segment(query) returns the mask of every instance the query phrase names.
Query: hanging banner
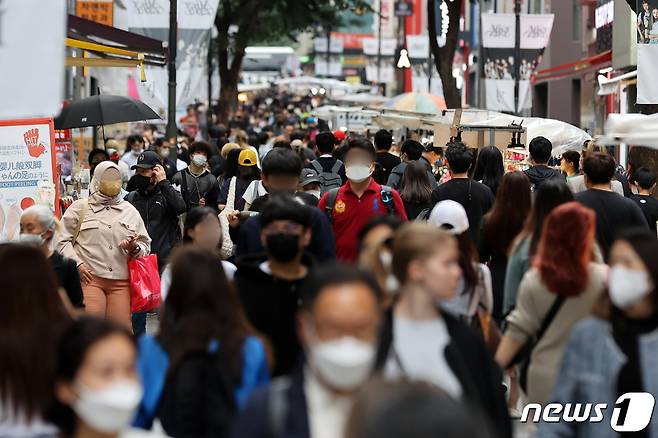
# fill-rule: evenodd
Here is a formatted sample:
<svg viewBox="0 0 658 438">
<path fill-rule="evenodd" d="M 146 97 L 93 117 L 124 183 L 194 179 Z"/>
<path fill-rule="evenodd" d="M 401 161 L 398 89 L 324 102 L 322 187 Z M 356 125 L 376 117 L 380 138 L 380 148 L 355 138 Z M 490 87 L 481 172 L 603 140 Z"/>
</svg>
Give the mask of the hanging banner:
<svg viewBox="0 0 658 438">
<path fill-rule="evenodd" d="M 76 16 L 92 21 L 109 26 L 113 26 L 113 11 L 114 9 L 113 0 L 102 0 L 98 1 L 76 0 Z"/>
<path fill-rule="evenodd" d="M 428 35 L 408 35 L 406 38 L 407 48 L 411 65 L 411 83 L 413 92 L 430 93 L 443 99 L 443 92 L 442 83 L 435 66 L 433 62 L 428 59 L 430 55 L 430 45 Z M 431 81 L 427 78 L 431 73 Z M 438 36 L 436 41 L 439 42 Z"/>
<path fill-rule="evenodd" d="M 637 18 L 636 23 L 637 29 L 636 33 L 637 37 L 637 97 L 636 102 L 639 104 L 654 104 L 658 103 L 658 81 L 656 81 L 656 71 L 658 71 L 658 0 L 637 0 Z"/>
<path fill-rule="evenodd" d="M 14 240 L 18 236 L 20 228 L 20 216 L 23 210 L 35 204 L 49 205 L 58 215 L 59 209 L 56 186 L 56 163 L 53 118 L 39 119 L 0 121 L 0 241 Z"/>
<path fill-rule="evenodd" d="M 326 37 L 316 37 L 314 40 L 315 62 L 315 74 L 321 76 L 342 76 L 343 73 L 341 55 L 344 50 L 343 43 L 343 39 L 332 35 L 329 39 Z"/>
<path fill-rule="evenodd" d="M 58 115 L 63 98 L 66 25 L 66 0 L 22 0 L 20 1 L 0 2 L 0 119 L 15 119 L 21 117 L 53 116 Z"/>
<path fill-rule="evenodd" d="M 541 61 L 541 57 L 549 41 L 554 18 L 553 14 L 522 14 L 520 26 L 521 31 L 520 38 L 519 81 L 519 100 L 518 109 L 514 109 L 515 63 L 516 19 L 514 14 L 481 14 L 482 26 L 483 66 L 485 80 L 486 98 L 486 109 L 498 111 L 515 112 L 532 108 L 532 95 L 531 78 L 538 65 Z"/>
<path fill-rule="evenodd" d="M 366 80 L 370 82 L 381 83 L 391 82 L 394 80 L 395 70 L 393 66 L 397 43 L 396 38 L 381 38 L 381 41 L 377 38 L 362 38 L 363 48 L 363 54 L 367 57 L 366 72 Z M 379 53 L 381 53 L 381 63 L 379 60 Z"/>
<path fill-rule="evenodd" d="M 183 109 L 188 105 L 200 100 L 206 100 L 208 95 L 207 84 L 207 54 L 209 46 L 211 30 L 220 0 L 177 0 L 178 40 L 176 64 L 177 76 L 176 105 L 178 109 Z M 133 0 L 126 3 L 130 18 L 129 31 L 163 41 L 168 41 L 169 27 L 169 0 Z M 147 82 L 137 82 L 139 98 L 151 106 L 161 110 L 166 109 L 168 98 L 168 76 L 166 67 L 146 67 Z M 139 77 L 139 72 L 134 76 Z"/>
</svg>

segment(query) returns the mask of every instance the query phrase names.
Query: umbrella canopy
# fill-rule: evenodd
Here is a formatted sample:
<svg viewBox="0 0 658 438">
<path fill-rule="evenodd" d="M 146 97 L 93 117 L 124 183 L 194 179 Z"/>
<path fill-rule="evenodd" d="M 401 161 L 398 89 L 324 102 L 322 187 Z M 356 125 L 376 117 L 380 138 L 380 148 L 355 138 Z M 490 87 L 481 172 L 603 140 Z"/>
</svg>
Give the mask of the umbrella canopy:
<svg viewBox="0 0 658 438">
<path fill-rule="evenodd" d="M 97 95 L 83 99 L 73 102 L 64 108 L 61 113 L 55 120 L 54 124 L 56 129 L 63 129 L 87 127 L 127 122 L 160 119 L 160 116 L 143 102 L 122 96 L 108 95 Z"/>
<path fill-rule="evenodd" d="M 415 111 L 423 113 L 438 114 L 443 110 L 447 108 L 445 100 L 441 97 L 425 93 L 410 92 L 401 94 L 392 98 L 384 106 L 392 109 L 410 111 Z"/>
</svg>

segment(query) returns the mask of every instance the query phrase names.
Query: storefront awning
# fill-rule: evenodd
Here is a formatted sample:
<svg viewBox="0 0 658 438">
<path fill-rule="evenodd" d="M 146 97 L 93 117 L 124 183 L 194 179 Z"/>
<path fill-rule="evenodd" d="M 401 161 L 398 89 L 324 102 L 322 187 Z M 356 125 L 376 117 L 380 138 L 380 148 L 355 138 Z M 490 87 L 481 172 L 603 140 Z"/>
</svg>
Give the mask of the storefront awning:
<svg viewBox="0 0 658 438">
<path fill-rule="evenodd" d="M 600 54 L 570 63 L 556 66 L 541 70 L 533 75 L 533 83 L 536 84 L 572 77 L 581 76 L 584 74 L 610 66 L 612 62 L 612 51 L 607 51 Z"/>
<path fill-rule="evenodd" d="M 87 55 L 80 57 L 67 57 L 67 65 L 72 66 L 99 67 L 116 67 L 152 65 L 163 66 L 167 64 L 167 43 L 85 19 L 72 15 L 68 15 L 68 37 L 65 44 L 69 47 L 83 50 Z M 87 57 L 88 53 L 96 57 Z"/>
</svg>

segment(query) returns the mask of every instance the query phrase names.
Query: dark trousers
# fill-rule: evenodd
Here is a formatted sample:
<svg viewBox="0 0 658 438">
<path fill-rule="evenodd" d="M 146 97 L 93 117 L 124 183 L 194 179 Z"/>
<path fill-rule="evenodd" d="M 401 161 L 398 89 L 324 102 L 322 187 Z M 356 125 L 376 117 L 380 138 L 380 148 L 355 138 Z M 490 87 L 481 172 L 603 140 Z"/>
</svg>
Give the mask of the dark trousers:
<svg viewBox="0 0 658 438">
<path fill-rule="evenodd" d="M 132 322 L 133 333 L 136 338 L 146 334 L 146 330 L 147 312 L 140 312 L 138 313 L 133 313 L 131 318 Z"/>
</svg>

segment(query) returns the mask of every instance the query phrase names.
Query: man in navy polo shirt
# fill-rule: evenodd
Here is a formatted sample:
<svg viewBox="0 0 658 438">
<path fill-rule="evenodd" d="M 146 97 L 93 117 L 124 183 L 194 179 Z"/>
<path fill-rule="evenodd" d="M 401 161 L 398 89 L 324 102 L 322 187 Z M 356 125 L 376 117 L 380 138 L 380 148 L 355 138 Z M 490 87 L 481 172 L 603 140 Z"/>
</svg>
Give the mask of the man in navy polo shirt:
<svg viewBox="0 0 658 438">
<path fill-rule="evenodd" d="M 355 262 L 358 255 L 357 236 L 362 227 L 374 216 L 391 214 L 407 220 L 403 203 L 397 191 L 388 187 L 377 184 L 372 177 L 375 166 L 376 154 L 372 143 L 363 137 L 357 137 L 349 140 L 344 153 L 346 173 L 348 180 L 342 187 L 327 192 L 320 201 L 318 208 L 325 211 L 330 218 L 336 239 L 336 255 L 338 260 L 346 262 Z"/>
</svg>

